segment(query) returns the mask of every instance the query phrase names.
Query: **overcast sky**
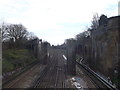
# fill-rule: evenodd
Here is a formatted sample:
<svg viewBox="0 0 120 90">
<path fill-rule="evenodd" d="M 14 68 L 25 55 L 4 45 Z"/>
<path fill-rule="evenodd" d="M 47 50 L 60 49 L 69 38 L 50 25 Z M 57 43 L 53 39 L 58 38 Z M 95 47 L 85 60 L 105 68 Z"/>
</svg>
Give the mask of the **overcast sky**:
<svg viewBox="0 0 120 90">
<path fill-rule="evenodd" d="M 0 22 L 5 21 L 3 22 L 12 23 L 20 23 L 24 25 L 30 33 L 31 32 L 32 32 L 39 37 L 39 38 L 47 41 L 54 45 L 61 44 L 63 43 L 65 39 L 70 38 L 74 38 L 76 34 L 77 34 L 84 31 L 88 26 L 89 28 L 93 15 L 93 14 L 97 12 L 99 15 L 104 14 L 108 16 L 109 17 L 118 15 L 118 1 L 120 0 L 0 0 Z"/>
</svg>

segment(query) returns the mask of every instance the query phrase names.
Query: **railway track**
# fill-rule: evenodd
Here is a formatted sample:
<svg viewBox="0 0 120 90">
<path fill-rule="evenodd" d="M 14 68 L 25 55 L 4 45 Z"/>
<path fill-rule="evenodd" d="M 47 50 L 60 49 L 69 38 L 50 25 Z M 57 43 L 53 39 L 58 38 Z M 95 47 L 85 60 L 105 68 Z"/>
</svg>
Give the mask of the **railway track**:
<svg viewBox="0 0 120 90">
<path fill-rule="evenodd" d="M 10 79 L 7 83 L 3 84 L 3 89 L 6 88 L 12 88 L 16 87 L 17 83 L 24 79 L 24 77 L 25 77 L 31 73 L 31 70 L 33 70 L 39 66 L 40 64 L 39 63 L 34 65 L 33 66 L 33 67 L 27 69 L 31 69 L 28 71 L 26 69 L 26 73 L 25 71 L 23 72 L 19 75 L 11 80 Z M 19 76 L 19 77 L 18 78 L 18 76 Z"/>
<path fill-rule="evenodd" d="M 47 66 L 41 73 L 41 74 L 35 85 L 33 86 L 34 90 L 37 88 L 39 88 L 39 87 L 41 83 L 42 81 L 43 83 L 43 77 L 45 77 L 49 69 L 48 68 Z"/>
<path fill-rule="evenodd" d="M 50 58 L 50 63 L 49 61 L 50 64 L 47 68 L 42 71 L 40 77 L 37 82 L 33 88 L 35 89 L 40 88 L 44 89 L 48 88 L 52 88 L 56 89 L 59 88 L 63 88 L 61 89 L 65 88 L 65 84 L 66 74 L 65 76 L 66 73 L 65 68 L 66 68 L 64 63 L 64 59 L 63 59 L 62 55 L 61 55 L 57 52 L 55 52 L 51 55 L 54 57 Z"/>
<path fill-rule="evenodd" d="M 93 71 L 85 65 L 80 62 L 81 63 L 77 62 L 76 62 L 79 68 L 81 68 L 92 80 L 92 81 L 98 89 L 98 90 L 101 89 L 105 89 L 114 90 L 118 90 L 116 88 L 112 86 L 107 82 L 104 80 Z"/>
<path fill-rule="evenodd" d="M 34 87 L 33 86 L 34 89 L 39 88 L 45 89 L 46 88 L 51 87 L 51 83 L 54 76 L 55 78 L 56 66 L 57 62 L 56 58 L 52 58 L 50 62 L 49 61 L 50 65 L 44 69 L 41 73 L 39 78 Z"/>
</svg>

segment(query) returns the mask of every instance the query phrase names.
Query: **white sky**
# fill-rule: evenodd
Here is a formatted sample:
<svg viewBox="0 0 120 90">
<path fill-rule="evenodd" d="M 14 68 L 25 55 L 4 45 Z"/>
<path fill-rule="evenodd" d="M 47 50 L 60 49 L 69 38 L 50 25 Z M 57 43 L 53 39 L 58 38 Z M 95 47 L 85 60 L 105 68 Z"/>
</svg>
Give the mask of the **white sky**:
<svg viewBox="0 0 120 90">
<path fill-rule="evenodd" d="M 120 2 L 119 0 L 118 7 L 118 15 L 120 15 Z"/>
<path fill-rule="evenodd" d="M 39 38 L 47 41 L 54 45 L 61 44 L 63 43 L 65 39 L 70 38 L 74 38 L 76 34 L 77 34 L 84 31 L 87 28 L 85 27 L 89 27 L 93 16 L 93 14 L 97 12 L 99 15 L 104 14 L 108 16 L 109 17 L 118 15 L 118 1 L 120 0 L 0 0 L 0 19 L 1 23 L 3 21 L 9 23 L 20 23 L 24 25 L 28 30 L 30 32 L 32 32 L 39 37 Z"/>
</svg>

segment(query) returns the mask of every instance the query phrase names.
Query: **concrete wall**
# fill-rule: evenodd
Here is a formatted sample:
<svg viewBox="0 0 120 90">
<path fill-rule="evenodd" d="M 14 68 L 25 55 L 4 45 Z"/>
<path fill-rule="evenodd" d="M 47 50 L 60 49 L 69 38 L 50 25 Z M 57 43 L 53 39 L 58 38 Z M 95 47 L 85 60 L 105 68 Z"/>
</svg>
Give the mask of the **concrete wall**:
<svg viewBox="0 0 120 90">
<path fill-rule="evenodd" d="M 27 43 L 27 48 L 32 51 L 35 56 L 42 64 L 46 65 L 47 63 L 47 47 L 48 43 L 46 42 L 42 42 L 42 40 L 36 39 L 32 40 Z"/>
<path fill-rule="evenodd" d="M 47 42 L 43 42 L 45 43 L 42 43 L 41 48 L 41 52 L 42 50 L 41 55 L 43 64 L 46 65 L 48 63 L 47 60 L 47 47 L 48 43 Z"/>
<path fill-rule="evenodd" d="M 108 18 L 108 22 L 107 25 L 99 26 L 100 27 L 96 30 L 92 30 L 90 31 L 91 33 L 89 37 L 84 38 L 83 42 L 80 42 L 80 43 L 82 46 L 82 52 L 80 54 L 84 59 L 84 61 L 86 64 L 87 65 L 94 70 L 94 71 L 99 72 L 105 75 L 106 76 L 108 76 L 112 78 L 116 75 L 114 75 L 115 70 L 119 70 L 120 65 L 118 65 L 120 62 L 120 52 L 119 54 L 120 50 L 120 16 L 118 16 L 114 17 Z"/>
<path fill-rule="evenodd" d="M 70 76 L 71 75 L 75 75 L 76 73 L 76 41 L 74 40 L 67 40 L 66 44 L 67 46 L 67 70 Z"/>
</svg>

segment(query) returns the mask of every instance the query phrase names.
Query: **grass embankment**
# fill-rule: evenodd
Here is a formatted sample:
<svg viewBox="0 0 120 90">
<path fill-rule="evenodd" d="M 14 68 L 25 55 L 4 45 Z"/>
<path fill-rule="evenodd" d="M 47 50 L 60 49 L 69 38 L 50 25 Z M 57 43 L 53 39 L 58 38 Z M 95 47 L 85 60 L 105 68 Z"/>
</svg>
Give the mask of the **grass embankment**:
<svg viewBox="0 0 120 90">
<path fill-rule="evenodd" d="M 37 60 L 33 55 L 34 54 L 30 53 L 27 49 L 9 49 L 4 51 L 3 52 L 3 58 L 2 65 L 3 73 L 10 72 L 18 68 L 24 67 Z"/>
</svg>

